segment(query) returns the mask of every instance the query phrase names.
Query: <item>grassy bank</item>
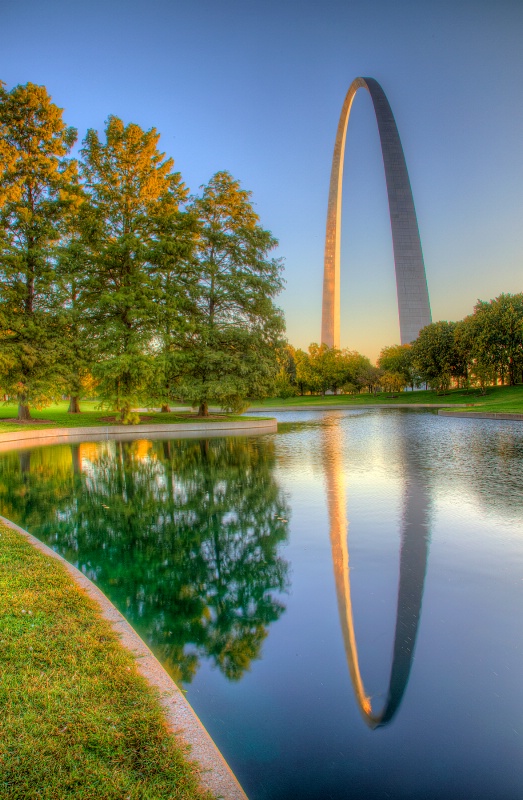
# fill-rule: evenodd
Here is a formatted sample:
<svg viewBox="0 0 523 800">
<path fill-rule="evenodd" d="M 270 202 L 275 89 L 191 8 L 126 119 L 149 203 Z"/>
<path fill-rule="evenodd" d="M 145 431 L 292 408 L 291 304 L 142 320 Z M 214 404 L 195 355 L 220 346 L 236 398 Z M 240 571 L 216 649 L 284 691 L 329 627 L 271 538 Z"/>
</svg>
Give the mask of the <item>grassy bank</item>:
<svg viewBox="0 0 523 800">
<path fill-rule="evenodd" d="M 32 421 L 19 423 L 13 420 L 17 415 L 17 406 L 8 404 L 0 405 L 0 433 L 16 430 L 33 430 L 57 427 L 94 427 L 120 424 L 115 417 L 115 413 L 107 410 L 102 411 L 96 408 L 98 402 L 92 401 L 81 402 L 82 414 L 71 414 L 67 412 L 68 402 L 58 403 L 41 410 L 31 410 Z M 206 418 L 196 417 L 196 412 L 189 408 L 185 410 L 165 413 L 153 412 L 140 412 L 141 424 L 180 424 L 186 422 L 245 421 L 246 417 L 237 415 L 213 412 Z M 130 430 L 134 428 L 139 432 L 139 426 L 129 426 Z"/>
<path fill-rule="evenodd" d="M 121 646 L 109 625 L 99 615 L 97 607 L 74 583 L 62 565 L 38 552 L 19 534 L 0 524 L 0 615 L 2 619 L 0 658 L 0 796 L 5 800 L 55 800 L 67 797 L 79 800 L 168 799 L 211 798 L 200 791 L 194 768 L 187 760 L 183 749 L 166 727 L 155 693 L 136 671 L 134 660 Z"/>
<path fill-rule="evenodd" d="M 454 389 L 444 394 L 440 394 L 433 391 L 419 391 L 409 392 L 350 395 L 309 396 L 285 398 L 272 398 L 255 405 L 258 407 L 270 409 L 276 407 L 294 406 L 313 407 L 317 405 L 345 405 L 354 407 L 366 405 L 431 404 L 438 406 L 450 404 L 465 404 L 471 407 L 466 410 L 509 412 L 523 413 L 523 384 L 514 387 L 504 386 L 489 387 L 485 396 L 475 390 Z"/>
</svg>

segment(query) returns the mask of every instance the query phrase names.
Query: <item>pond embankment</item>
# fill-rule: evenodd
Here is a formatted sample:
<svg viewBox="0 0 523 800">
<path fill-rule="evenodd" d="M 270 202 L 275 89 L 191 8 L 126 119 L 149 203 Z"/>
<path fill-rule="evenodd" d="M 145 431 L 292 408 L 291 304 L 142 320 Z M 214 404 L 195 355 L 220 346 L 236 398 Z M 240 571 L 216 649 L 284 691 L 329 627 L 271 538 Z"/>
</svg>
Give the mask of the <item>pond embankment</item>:
<svg viewBox="0 0 523 800">
<path fill-rule="evenodd" d="M 438 410 L 438 415 L 449 417 L 477 419 L 503 420 L 508 421 L 514 421 L 519 422 L 523 421 L 523 413 L 498 412 L 464 411 L 451 411 L 444 409 Z"/>
<path fill-rule="evenodd" d="M 102 441 L 108 439 L 161 437 L 186 438 L 203 436 L 242 435 L 256 433 L 271 433 L 277 431 L 277 421 L 272 418 L 229 421 L 187 422 L 172 424 L 164 423 L 132 425 L 111 425 L 91 427 L 54 427 L 25 430 L 16 430 L 0 433 L 0 451 L 12 449 L 22 446 L 27 447 L 62 443 L 66 440 L 80 442 L 86 439 Z"/>
<path fill-rule="evenodd" d="M 103 784 L 103 797 L 138 796 L 135 791 L 147 790 L 150 797 L 247 799 L 230 768 L 185 697 L 136 632 L 94 583 L 56 552 L 12 522 L 0 516 L 0 582 L 7 605 L 2 659 L 4 663 L 0 692 L 9 695 L 3 722 L 3 745 L 7 747 L 0 782 L 3 797 L 32 797 L 36 785 L 42 797 L 67 796 L 88 796 L 84 789 Z M 42 718 L 37 709 L 45 706 L 45 713 Z M 30 765 L 25 759 L 32 752 Z M 27 763 L 20 771 L 19 763 Z"/>
</svg>

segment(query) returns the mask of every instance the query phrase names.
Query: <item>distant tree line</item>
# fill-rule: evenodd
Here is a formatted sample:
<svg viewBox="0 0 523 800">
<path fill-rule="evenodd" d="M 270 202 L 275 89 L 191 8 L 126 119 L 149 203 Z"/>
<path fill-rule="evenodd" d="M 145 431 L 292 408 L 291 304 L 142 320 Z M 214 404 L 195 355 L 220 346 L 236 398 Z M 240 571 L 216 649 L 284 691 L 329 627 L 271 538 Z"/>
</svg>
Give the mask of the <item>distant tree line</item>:
<svg viewBox="0 0 523 800">
<path fill-rule="evenodd" d="M 420 380 L 426 382 L 433 388 L 444 391 L 452 385 L 465 387 L 474 386 L 484 391 L 486 386 L 496 384 L 514 385 L 523 380 L 523 293 L 502 295 L 490 301 L 477 301 L 472 314 L 457 322 L 439 321 L 423 328 L 411 349 L 413 366 Z"/>
<path fill-rule="evenodd" d="M 321 344 L 312 343 L 306 351 L 288 345 L 278 353 L 280 368 L 275 383 L 275 394 L 281 398 L 305 394 L 348 393 L 377 390 L 381 371 L 371 363 L 367 357 L 355 351 L 337 349 Z"/>
<path fill-rule="evenodd" d="M 165 411 L 176 399 L 191 402 L 205 416 L 210 402 L 231 410 L 242 410 L 250 398 L 264 397 L 271 389 L 279 367 L 277 359 L 284 329 L 283 315 L 273 302 L 282 287 L 281 262 L 269 256 L 277 243 L 269 231 L 262 228 L 250 202 L 250 196 L 228 172 L 217 172 L 199 194 L 191 197 L 171 159 L 158 149 L 159 134 L 110 115 L 102 137 L 94 128 L 87 132 L 78 160 L 70 155 L 78 134 L 62 120 L 62 110 L 53 103 L 45 87 L 29 84 L 8 89 L 0 82 L 0 391 L 18 402 L 18 419 L 30 419 L 30 406 L 43 406 L 65 395 L 70 398 L 70 412 L 78 412 L 80 397 L 96 395 L 125 422 L 137 421 L 131 409 L 138 404 L 160 403 Z"/>
<path fill-rule="evenodd" d="M 314 343 L 305 351 L 288 346 L 279 353 L 279 370 L 276 381 L 276 393 L 280 398 L 308 394 L 376 392 L 381 391 L 395 392 L 427 386 L 437 391 L 447 391 L 451 386 L 467 388 L 478 387 L 483 393 L 487 386 L 499 383 L 513 385 L 523 381 L 523 293 L 517 294 L 503 294 L 491 301 L 478 301 L 472 314 L 457 322 L 440 321 L 426 326 L 412 344 L 394 345 L 383 348 L 375 366 L 366 357 L 355 351 L 341 350 Z"/>
</svg>

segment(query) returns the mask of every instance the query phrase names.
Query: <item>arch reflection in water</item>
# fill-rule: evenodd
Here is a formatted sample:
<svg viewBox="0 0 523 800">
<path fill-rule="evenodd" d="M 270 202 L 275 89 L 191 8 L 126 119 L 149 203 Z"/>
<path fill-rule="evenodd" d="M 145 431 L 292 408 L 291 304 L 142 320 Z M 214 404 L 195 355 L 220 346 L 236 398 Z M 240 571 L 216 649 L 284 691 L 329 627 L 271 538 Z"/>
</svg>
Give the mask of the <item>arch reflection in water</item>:
<svg viewBox="0 0 523 800">
<path fill-rule="evenodd" d="M 420 617 L 429 546 L 429 510 L 430 498 L 427 488 L 420 479 L 406 447 L 403 453 L 403 473 L 405 478 L 401 527 L 400 569 L 392 663 L 386 700 L 380 712 L 373 709 L 371 698 L 366 693 L 359 663 L 351 595 L 345 484 L 343 472 L 343 437 L 338 419 L 337 423 L 325 428 L 322 440 L 322 454 L 326 487 L 332 557 L 339 614 L 347 662 L 358 706 L 367 725 L 373 729 L 387 724 L 392 720 L 400 705 L 409 680 Z"/>
</svg>

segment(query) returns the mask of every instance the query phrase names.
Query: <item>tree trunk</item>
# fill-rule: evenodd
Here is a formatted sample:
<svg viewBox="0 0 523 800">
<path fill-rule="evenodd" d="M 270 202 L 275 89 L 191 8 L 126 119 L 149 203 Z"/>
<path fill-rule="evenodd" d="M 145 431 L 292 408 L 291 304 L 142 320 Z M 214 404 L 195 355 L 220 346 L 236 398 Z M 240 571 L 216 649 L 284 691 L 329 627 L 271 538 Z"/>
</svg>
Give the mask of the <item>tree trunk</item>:
<svg viewBox="0 0 523 800">
<path fill-rule="evenodd" d="M 18 421 L 24 421 L 32 419 L 30 414 L 29 405 L 25 402 L 26 400 L 25 396 L 19 398 L 18 409 L 18 418 L 17 416 Z"/>
<path fill-rule="evenodd" d="M 169 413 L 171 410 L 168 404 L 162 404 L 161 409 L 161 413 Z"/>
<path fill-rule="evenodd" d="M 77 414 L 81 413 L 78 396 L 70 396 L 70 401 L 68 411 L 68 413 L 72 413 Z"/>
<path fill-rule="evenodd" d="M 209 416 L 208 405 L 207 401 L 202 401 L 199 406 L 198 414 L 197 416 L 201 417 L 205 417 Z"/>
</svg>

